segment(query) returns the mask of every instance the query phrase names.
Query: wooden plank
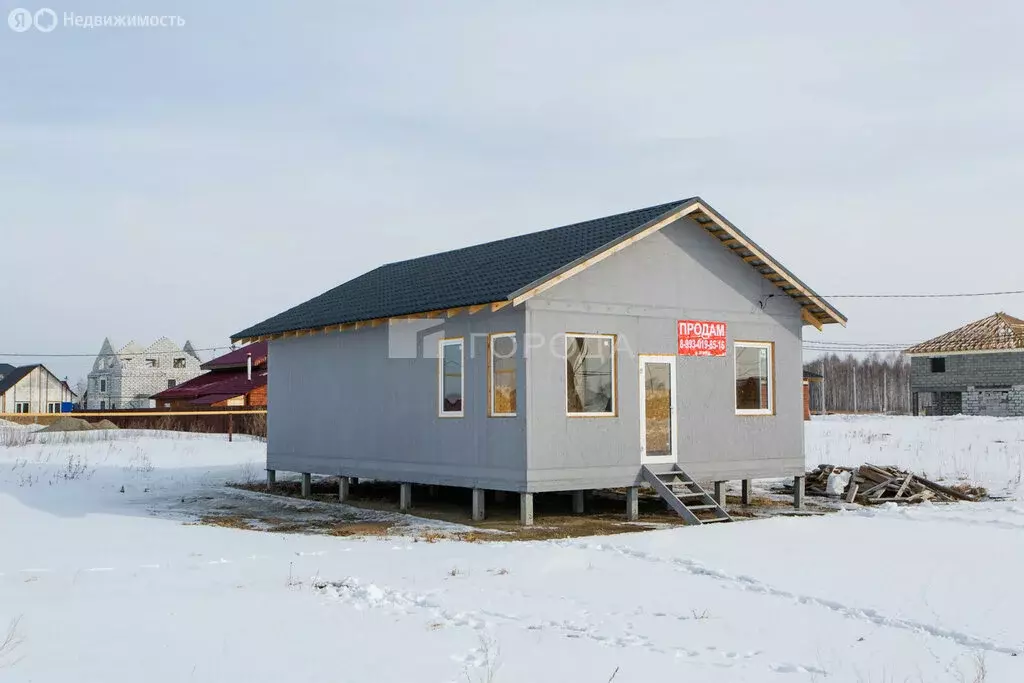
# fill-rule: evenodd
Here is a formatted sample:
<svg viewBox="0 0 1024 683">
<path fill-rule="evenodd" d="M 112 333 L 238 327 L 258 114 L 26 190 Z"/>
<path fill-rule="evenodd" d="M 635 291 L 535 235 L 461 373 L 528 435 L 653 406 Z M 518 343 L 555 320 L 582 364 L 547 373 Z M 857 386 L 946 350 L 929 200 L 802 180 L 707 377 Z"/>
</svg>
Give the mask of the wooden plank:
<svg viewBox="0 0 1024 683">
<path fill-rule="evenodd" d="M 702 214 L 706 215 L 710 218 L 718 225 L 742 242 L 747 249 L 753 254 L 759 255 L 765 263 L 771 264 L 778 270 L 785 270 L 777 264 L 776 264 L 750 242 L 742 239 L 739 236 L 731 227 L 725 219 L 719 216 L 702 203 L 698 203 Z M 844 326 L 845 324 L 840 316 L 836 312 L 826 305 L 823 301 L 812 295 L 810 291 L 799 285 L 794 280 L 793 284 L 800 292 L 813 300 L 835 321 Z"/>
<path fill-rule="evenodd" d="M 851 481 L 851 482 L 848 488 L 845 500 L 849 503 L 853 503 L 858 493 L 859 485 Z"/>
<path fill-rule="evenodd" d="M 501 309 L 513 302 L 505 300 L 507 301 L 503 301 L 495 302 L 491 304 L 491 311 L 496 312 Z"/>
<path fill-rule="evenodd" d="M 383 321 L 383 319 L 377 318 L 379 319 L 374 319 L 370 321 L 370 326 L 373 328 L 377 327 L 381 325 Z"/>
<path fill-rule="evenodd" d="M 924 478 L 918 477 L 917 479 L 918 483 L 930 489 L 935 492 L 949 496 L 959 500 L 974 502 L 976 499 L 953 489 L 943 486 Z"/>
<path fill-rule="evenodd" d="M 873 494 L 879 491 L 884 491 L 892 481 L 896 479 L 888 479 L 886 481 L 876 485 L 864 491 L 861 495 L 864 497 L 869 497 Z"/>
<path fill-rule="evenodd" d="M 820 331 L 823 329 L 823 325 L 821 321 L 816 318 L 806 307 L 801 307 L 801 316 L 804 321 L 805 322 L 813 326 Z"/>
<path fill-rule="evenodd" d="M 895 498 L 898 499 L 902 498 L 907 489 L 914 478 L 914 474 L 908 474 L 901 485 L 896 493 Z"/>
<path fill-rule="evenodd" d="M 488 306 L 488 304 L 480 304 L 474 305 L 469 307 L 468 311 L 469 315 L 473 315 L 479 312 Z"/>
<path fill-rule="evenodd" d="M 446 318 L 450 318 L 454 317 L 464 310 L 464 307 L 458 307 L 454 308 L 451 308 L 446 311 Z"/>
</svg>

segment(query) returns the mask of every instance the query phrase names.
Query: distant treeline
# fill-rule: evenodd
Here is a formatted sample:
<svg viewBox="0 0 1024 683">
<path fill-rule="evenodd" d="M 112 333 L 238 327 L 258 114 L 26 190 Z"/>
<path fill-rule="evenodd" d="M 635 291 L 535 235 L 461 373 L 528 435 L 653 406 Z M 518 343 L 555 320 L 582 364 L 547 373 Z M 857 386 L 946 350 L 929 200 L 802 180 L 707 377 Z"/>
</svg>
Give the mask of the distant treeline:
<svg viewBox="0 0 1024 683">
<path fill-rule="evenodd" d="M 909 358 L 898 353 L 876 354 L 858 358 L 852 355 L 842 357 L 836 354 L 824 355 L 813 361 L 805 364 L 805 370 L 823 375 L 824 379 L 820 382 L 810 382 L 810 406 L 813 413 L 828 412 L 884 412 L 894 414 L 911 414 L 911 401 L 909 385 L 910 369 Z"/>
</svg>

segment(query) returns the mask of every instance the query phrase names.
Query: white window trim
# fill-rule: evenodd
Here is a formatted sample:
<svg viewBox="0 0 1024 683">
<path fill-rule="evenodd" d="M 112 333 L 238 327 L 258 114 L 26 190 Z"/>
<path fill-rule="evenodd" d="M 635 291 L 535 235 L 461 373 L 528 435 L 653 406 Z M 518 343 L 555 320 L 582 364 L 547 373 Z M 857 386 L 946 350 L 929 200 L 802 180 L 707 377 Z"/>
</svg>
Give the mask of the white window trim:
<svg viewBox="0 0 1024 683">
<path fill-rule="evenodd" d="M 454 338 L 446 338 L 438 340 L 438 416 L 442 418 L 464 418 L 466 405 L 465 386 L 465 353 L 463 336 Z M 444 411 L 444 352 L 445 346 L 458 345 L 460 350 L 460 365 L 461 369 L 460 384 L 460 390 L 462 410 L 458 411 Z"/>
<path fill-rule="evenodd" d="M 773 350 L 774 344 L 770 342 L 750 341 L 734 341 L 734 374 L 732 380 L 732 386 L 735 414 L 742 416 L 771 416 L 775 415 L 774 394 L 774 363 Z M 768 386 L 767 390 L 768 404 L 767 409 L 739 409 L 738 404 L 738 398 L 736 390 L 736 382 L 738 375 L 738 351 L 743 348 L 767 349 L 767 360 Z"/>
<path fill-rule="evenodd" d="M 617 338 L 615 334 L 575 333 L 565 333 L 563 363 L 563 369 L 565 409 L 567 417 L 617 417 Z M 611 340 L 612 380 L 612 392 L 611 401 L 613 410 L 609 412 L 570 412 L 569 408 L 568 385 L 568 343 L 570 338 L 591 338 Z"/>
<path fill-rule="evenodd" d="M 30 402 L 26 401 L 14 401 L 15 410 L 15 414 L 28 414 L 30 411 Z M 24 410 L 19 410 L 20 406 L 24 406 Z"/>
<path fill-rule="evenodd" d="M 516 351 L 512 357 L 513 362 L 517 360 L 518 350 L 518 341 L 516 332 L 508 332 L 504 333 L 493 333 L 488 336 L 488 417 L 517 417 L 517 411 L 508 412 L 496 412 L 494 405 L 494 400 L 496 387 L 494 361 L 494 340 L 501 338 L 512 338 L 516 345 L 515 347 Z M 519 371 L 518 362 L 516 362 L 515 373 L 515 378 L 518 386 L 518 373 Z M 518 411 L 518 393 L 517 395 L 517 409 Z"/>
<path fill-rule="evenodd" d="M 676 375 L 677 367 L 676 356 L 672 355 L 650 354 L 640 354 L 638 375 L 639 381 L 639 414 L 641 418 L 640 428 L 641 464 L 664 464 L 677 462 L 679 457 L 677 411 Z M 646 426 L 644 418 L 646 418 L 646 374 L 645 367 L 646 363 L 662 363 L 668 365 L 670 370 L 670 418 L 671 440 L 671 453 L 667 455 L 648 455 L 646 444 Z"/>
</svg>

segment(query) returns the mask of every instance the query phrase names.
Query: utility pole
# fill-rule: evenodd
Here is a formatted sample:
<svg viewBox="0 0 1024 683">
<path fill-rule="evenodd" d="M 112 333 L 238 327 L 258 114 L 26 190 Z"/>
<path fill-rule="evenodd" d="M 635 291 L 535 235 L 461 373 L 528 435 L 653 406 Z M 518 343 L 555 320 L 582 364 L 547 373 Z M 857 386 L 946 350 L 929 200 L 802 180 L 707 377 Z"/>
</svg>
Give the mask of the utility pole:
<svg viewBox="0 0 1024 683">
<path fill-rule="evenodd" d="M 858 413 L 858 400 L 857 387 L 857 367 L 856 363 L 852 363 L 853 381 L 853 411 L 855 414 Z"/>
<path fill-rule="evenodd" d="M 827 415 L 827 404 L 826 400 L 827 394 L 826 390 L 825 367 L 825 356 L 822 356 L 821 363 L 821 372 L 822 376 L 821 389 L 821 415 Z"/>
<path fill-rule="evenodd" d="M 883 398 L 882 405 L 884 414 L 887 414 L 887 370 L 883 369 Z"/>
</svg>

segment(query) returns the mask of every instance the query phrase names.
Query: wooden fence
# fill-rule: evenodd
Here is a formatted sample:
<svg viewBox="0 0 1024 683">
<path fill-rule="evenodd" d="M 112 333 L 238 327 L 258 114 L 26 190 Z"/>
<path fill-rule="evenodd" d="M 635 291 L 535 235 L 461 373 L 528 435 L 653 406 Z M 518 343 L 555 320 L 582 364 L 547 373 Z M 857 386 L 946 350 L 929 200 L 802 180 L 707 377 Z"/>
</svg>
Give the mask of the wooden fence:
<svg viewBox="0 0 1024 683">
<path fill-rule="evenodd" d="M 0 413 L 0 419 L 19 424 L 38 424 L 47 426 L 62 418 L 69 417 L 83 419 L 91 423 L 107 420 L 122 429 L 143 429 L 206 433 L 245 434 L 266 438 L 267 410 L 247 409 L 218 409 L 198 411 L 169 411 L 161 409 L 145 409 L 102 411 L 86 411 L 66 413 Z"/>
</svg>

